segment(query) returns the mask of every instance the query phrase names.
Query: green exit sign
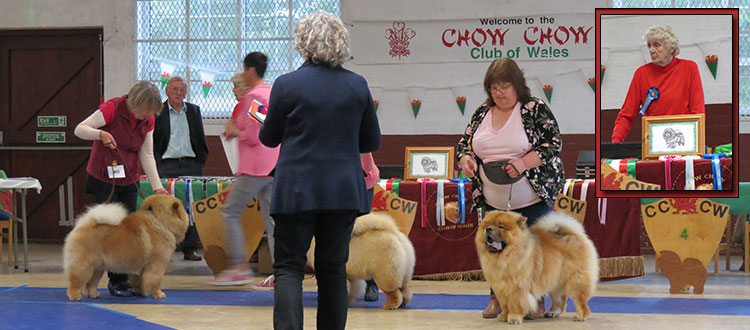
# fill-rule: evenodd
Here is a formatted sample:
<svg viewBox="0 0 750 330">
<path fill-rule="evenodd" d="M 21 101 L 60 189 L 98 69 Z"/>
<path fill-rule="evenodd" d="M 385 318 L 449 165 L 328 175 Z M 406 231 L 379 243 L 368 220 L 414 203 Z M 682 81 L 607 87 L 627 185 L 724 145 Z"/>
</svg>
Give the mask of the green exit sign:
<svg viewBox="0 0 750 330">
<path fill-rule="evenodd" d="M 36 134 L 36 143 L 65 143 L 66 139 L 66 132 L 51 132 L 47 131 L 43 132 L 37 131 Z"/>
<path fill-rule="evenodd" d="M 37 116 L 37 123 L 38 127 L 67 127 L 67 116 Z"/>
</svg>

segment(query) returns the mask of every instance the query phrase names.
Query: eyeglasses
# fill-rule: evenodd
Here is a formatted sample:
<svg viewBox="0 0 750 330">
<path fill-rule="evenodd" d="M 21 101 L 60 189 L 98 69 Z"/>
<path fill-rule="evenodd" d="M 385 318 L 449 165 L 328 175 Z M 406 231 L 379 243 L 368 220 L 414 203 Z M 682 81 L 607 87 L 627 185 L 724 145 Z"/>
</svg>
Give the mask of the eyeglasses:
<svg viewBox="0 0 750 330">
<path fill-rule="evenodd" d="M 186 92 L 186 88 L 170 87 L 169 89 L 172 91 L 177 92 Z"/>
<path fill-rule="evenodd" d="M 510 91 L 509 90 L 513 87 L 512 83 L 506 83 L 501 85 L 497 84 L 494 84 L 490 86 L 490 91 L 494 93 L 498 93 Z"/>
</svg>

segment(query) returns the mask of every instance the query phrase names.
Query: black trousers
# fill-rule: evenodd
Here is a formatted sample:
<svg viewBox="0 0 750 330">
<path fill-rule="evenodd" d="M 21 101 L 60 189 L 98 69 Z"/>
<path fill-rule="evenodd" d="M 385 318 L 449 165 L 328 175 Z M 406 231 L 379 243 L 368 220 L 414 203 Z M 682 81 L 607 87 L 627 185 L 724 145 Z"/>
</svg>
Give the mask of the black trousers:
<svg viewBox="0 0 750 330">
<path fill-rule="evenodd" d="M 116 185 L 110 201 L 112 203 L 122 203 L 129 212 L 134 212 L 136 208 L 138 194 L 136 184 L 133 184 L 125 186 L 118 186 Z M 108 202 L 106 201 L 112 191 L 112 183 L 99 180 L 88 174 L 86 184 L 86 192 L 93 195 L 97 204 Z M 116 284 L 128 281 L 127 274 L 124 274 L 108 272 L 109 281 Z"/>
<path fill-rule="evenodd" d="M 274 329 L 303 329 L 302 281 L 307 260 L 306 255 L 313 236 L 316 240 L 314 265 L 318 288 L 317 329 L 344 329 L 346 324 L 348 301 L 347 294 L 346 263 L 348 259 L 351 234 L 355 218 L 359 215 L 357 211 L 347 210 L 345 211 L 324 211 L 295 214 L 272 215 L 275 221 L 275 252 L 274 273 L 275 277 L 274 300 Z"/>
<path fill-rule="evenodd" d="M 202 176 L 202 165 L 197 162 L 194 158 L 181 158 L 179 159 L 163 159 L 158 166 L 158 170 L 160 178 L 177 178 L 181 176 Z M 188 227 L 184 240 L 178 244 L 177 249 L 184 252 L 197 249 L 199 240 L 198 232 L 194 224 Z"/>
</svg>

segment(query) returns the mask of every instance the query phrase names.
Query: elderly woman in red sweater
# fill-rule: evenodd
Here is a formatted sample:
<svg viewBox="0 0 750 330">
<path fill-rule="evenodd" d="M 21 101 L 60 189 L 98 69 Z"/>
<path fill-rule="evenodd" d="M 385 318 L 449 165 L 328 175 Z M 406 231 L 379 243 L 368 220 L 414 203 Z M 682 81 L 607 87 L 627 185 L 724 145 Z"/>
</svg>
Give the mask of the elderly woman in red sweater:
<svg viewBox="0 0 750 330">
<path fill-rule="evenodd" d="M 666 25 L 652 26 L 644 36 L 648 47 L 652 62 L 638 68 L 633 77 L 624 103 L 615 122 L 615 126 L 611 138 L 612 142 L 623 142 L 632 127 L 634 119 L 646 100 L 647 91 L 652 87 L 656 87 L 660 93 L 658 100 L 652 102 L 643 115 L 650 116 L 692 114 L 701 114 L 705 112 L 704 97 L 699 71 L 695 62 L 675 57 L 680 51 L 678 40 L 670 26 Z"/>
</svg>

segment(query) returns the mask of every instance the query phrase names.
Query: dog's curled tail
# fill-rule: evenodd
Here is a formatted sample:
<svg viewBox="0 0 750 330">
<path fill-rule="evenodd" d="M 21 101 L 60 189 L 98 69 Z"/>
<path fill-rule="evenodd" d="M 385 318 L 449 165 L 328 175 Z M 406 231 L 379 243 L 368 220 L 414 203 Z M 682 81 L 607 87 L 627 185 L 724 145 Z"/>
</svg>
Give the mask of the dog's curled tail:
<svg viewBox="0 0 750 330">
<path fill-rule="evenodd" d="M 539 219 L 533 226 L 549 232 L 559 236 L 582 236 L 588 238 L 582 225 L 573 217 L 565 213 L 554 211 L 556 212 L 551 212 Z"/>
<path fill-rule="evenodd" d="M 537 221 L 533 226 L 546 231 L 562 239 L 577 242 L 576 244 L 579 248 L 577 252 L 578 257 L 587 260 L 587 266 L 581 271 L 586 273 L 591 280 L 592 290 L 599 278 L 599 269 L 598 254 L 593 243 L 586 233 L 582 225 L 574 218 L 570 215 L 562 212 L 550 212 Z"/>
<path fill-rule="evenodd" d="M 76 220 L 75 227 L 89 226 L 90 225 L 98 224 L 117 225 L 121 223 L 124 218 L 128 215 L 128 211 L 122 204 L 116 203 L 110 203 L 108 204 L 100 204 L 90 208 Z"/>
<path fill-rule="evenodd" d="M 386 213 L 374 213 L 366 214 L 357 218 L 352 231 L 352 236 L 358 236 L 367 231 L 375 231 L 379 230 L 384 231 L 398 231 L 398 229 L 393 218 Z"/>
</svg>

